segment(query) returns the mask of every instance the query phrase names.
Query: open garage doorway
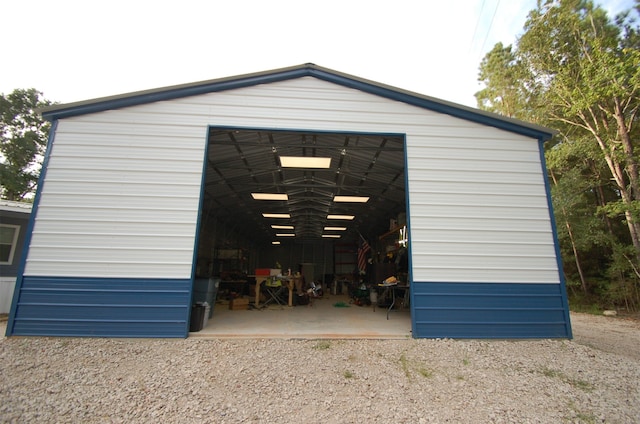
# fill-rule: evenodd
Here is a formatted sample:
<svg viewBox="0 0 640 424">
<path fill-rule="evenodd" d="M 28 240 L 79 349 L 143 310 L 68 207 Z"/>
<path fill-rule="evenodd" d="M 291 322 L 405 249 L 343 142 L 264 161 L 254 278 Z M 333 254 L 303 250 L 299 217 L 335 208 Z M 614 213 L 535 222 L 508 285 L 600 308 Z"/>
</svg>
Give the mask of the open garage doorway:
<svg viewBox="0 0 640 424">
<path fill-rule="evenodd" d="M 396 280 L 399 285 L 410 285 L 409 235 L 407 217 L 405 138 L 403 134 L 380 134 L 209 127 L 193 301 L 206 302 L 211 306 L 201 334 L 246 334 L 266 336 L 280 334 L 287 337 L 316 337 L 320 334 L 369 337 L 389 321 L 403 320 L 404 325 L 394 329 L 404 336 L 411 333 L 410 300 L 409 290 L 392 290 L 379 284 Z M 389 309 L 400 314 L 386 315 Z M 284 326 L 283 321 L 297 324 Z"/>
</svg>

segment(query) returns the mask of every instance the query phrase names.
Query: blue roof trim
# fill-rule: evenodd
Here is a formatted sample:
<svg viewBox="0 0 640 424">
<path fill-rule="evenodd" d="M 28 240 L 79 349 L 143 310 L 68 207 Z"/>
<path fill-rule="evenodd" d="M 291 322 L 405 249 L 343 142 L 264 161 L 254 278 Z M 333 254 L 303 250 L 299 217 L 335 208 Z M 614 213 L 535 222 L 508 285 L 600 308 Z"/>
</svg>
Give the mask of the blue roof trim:
<svg viewBox="0 0 640 424">
<path fill-rule="evenodd" d="M 553 136 L 553 130 L 502 116 L 433 98 L 338 72 L 310 64 L 251 74 L 137 92 L 81 102 L 50 106 L 42 110 L 42 115 L 47 121 L 142 104 L 247 87 L 261 84 L 265 84 L 309 76 L 372 94 L 486 125 L 538 139 L 547 140 Z"/>
<path fill-rule="evenodd" d="M 134 93 L 128 95 L 109 97 L 92 101 L 74 103 L 43 109 L 42 116 L 48 120 L 65 118 L 148 103 L 216 92 L 275 82 L 307 76 L 307 72 L 301 69 L 261 75 L 218 80 L 207 82 L 171 87 L 164 89 L 152 90 Z"/>
<path fill-rule="evenodd" d="M 368 83 L 358 79 L 352 79 L 322 71 L 310 71 L 311 75 L 323 80 L 331 82 L 372 94 L 453 116 L 459 118 L 491 126 L 508 131 L 539 139 L 548 140 L 555 132 L 549 129 L 545 131 L 527 126 L 525 122 L 519 122 L 513 119 L 467 107 L 420 95 L 380 85 Z"/>
</svg>

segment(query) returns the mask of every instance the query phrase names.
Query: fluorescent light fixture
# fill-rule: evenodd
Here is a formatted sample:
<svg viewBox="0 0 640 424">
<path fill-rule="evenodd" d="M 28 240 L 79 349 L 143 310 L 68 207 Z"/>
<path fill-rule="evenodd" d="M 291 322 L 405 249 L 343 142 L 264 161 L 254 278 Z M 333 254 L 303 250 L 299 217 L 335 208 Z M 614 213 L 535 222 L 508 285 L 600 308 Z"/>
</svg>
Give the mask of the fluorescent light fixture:
<svg viewBox="0 0 640 424">
<path fill-rule="evenodd" d="M 285 194 L 273 193 L 251 193 L 253 199 L 258 200 L 288 200 L 288 196 L 285 192 Z"/>
<path fill-rule="evenodd" d="M 330 168 L 331 162 L 331 157 L 304 157 L 284 156 L 280 156 L 281 167 L 296 168 L 321 168 L 326 169 Z"/>
<path fill-rule="evenodd" d="M 369 198 L 370 197 L 362 196 L 341 196 L 335 195 L 333 201 L 336 202 L 349 202 L 360 203 L 364 203 L 368 202 Z"/>
<path fill-rule="evenodd" d="M 279 241 L 272 241 L 272 245 L 279 245 L 282 243 Z"/>
<path fill-rule="evenodd" d="M 341 235 L 333 234 L 322 234 L 322 238 L 341 238 Z"/>
<path fill-rule="evenodd" d="M 327 219 L 340 220 L 352 220 L 356 217 L 353 215 L 327 215 Z"/>
<path fill-rule="evenodd" d="M 290 214 L 278 213 L 264 213 L 262 214 L 264 218 L 282 218 L 286 219 L 291 218 Z"/>
<path fill-rule="evenodd" d="M 294 228 L 294 226 L 290 225 L 271 225 L 271 228 L 274 229 L 282 229 L 293 230 Z"/>
<path fill-rule="evenodd" d="M 295 237 L 295 234 L 293 233 L 277 233 L 276 236 L 279 237 Z"/>
<path fill-rule="evenodd" d="M 326 226 L 325 228 L 324 226 L 324 231 L 346 231 L 347 227 L 336 227 Z"/>
</svg>

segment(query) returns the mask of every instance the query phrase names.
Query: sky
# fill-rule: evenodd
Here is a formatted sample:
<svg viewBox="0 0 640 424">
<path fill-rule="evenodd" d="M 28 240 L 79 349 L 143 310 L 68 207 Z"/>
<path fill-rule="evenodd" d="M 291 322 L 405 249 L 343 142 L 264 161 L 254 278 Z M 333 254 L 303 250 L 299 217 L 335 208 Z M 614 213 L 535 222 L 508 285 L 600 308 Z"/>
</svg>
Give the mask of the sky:
<svg viewBox="0 0 640 424">
<path fill-rule="evenodd" d="M 66 103 L 143 90 L 258 72 L 309 63 L 407 90 L 472 107 L 476 106 L 474 94 L 482 88 L 477 81 L 479 65 L 483 57 L 498 42 L 513 44 L 521 33 L 529 11 L 535 8 L 536 0 L 325 0 L 312 2 L 301 0 L 154 0 L 112 0 L 103 2 L 60 0 L 7 0 L 0 3 L 0 38 L 3 42 L 3 62 L 0 66 L 0 93 L 8 94 L 16 88 L 34 88 L 42 92 L 47 100 Z M 611 14 L 630 8 L 634 0 L 596 0 Z"/>
</svg>

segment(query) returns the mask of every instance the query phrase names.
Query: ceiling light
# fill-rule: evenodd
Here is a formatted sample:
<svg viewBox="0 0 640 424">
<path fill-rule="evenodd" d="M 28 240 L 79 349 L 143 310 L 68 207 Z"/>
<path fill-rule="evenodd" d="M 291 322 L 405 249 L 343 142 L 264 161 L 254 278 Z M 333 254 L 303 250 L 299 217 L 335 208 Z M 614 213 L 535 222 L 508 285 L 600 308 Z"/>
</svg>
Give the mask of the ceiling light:
<svg viewBox="0 0 640 424">
<path fill-rule="evenodd" d="M 302 157 L 284 156 L 280 156 L 281 167 L 304 168 L 321 168 L 326 169 L 330 168 L 331 162 L 331 157 Z"/>
<path fill-rule="evenodd" d="M 369 198 L 370 197 L 362 196 L 341 196 L 335 195 L 333 201 L 336 202 L 351 202 L 364 203 L 368 202 Z"/>
<path fill-rule="evenodd" d="M 328 231 L 346 231 L 347 227 L 333 227 L 327 226 L 323 228 L 325 229 L 323 230 Z"/>
<path fill-rule="evenodd" d="M 282 243 L 279 241 L 272 241 L 272 245 L 279 245 Z"/>
<path fill-rule="evenodd" d="M 293 230 L 294 228 L 294 226 L 290 225 L 271 225 L 271 228 L 274 229 L 288 229 Z"/>
<path fill-rule="evenodd" d="M 356 217 L 353 215 L 327 215 L 327 219 L 340 220 L 352 220 Z"/>
<path fill-rule="evenodd" d="M 291 218 L 290 214 L 278 213 L 264 213 L 262 214 L 264 218 L 284 218 L 286 219 Z"/>
<path fill-rule="evenodd" d="M 341 235 L 333 234 L 322 234 L 322 238 L 341 238 Z"/>
<path fill-rule="evenodd" d="M 276 236 L 279 237 L 295 237 L 295 234 L 293 233 L 277 233 Z"/>
<path fill-rule="evenodd" d="M 251 193 L 253 199 L 258 200 L 288 200 L 288 196 L 285 192 L 285 194 L 273 193 Z"/>
</svg>

